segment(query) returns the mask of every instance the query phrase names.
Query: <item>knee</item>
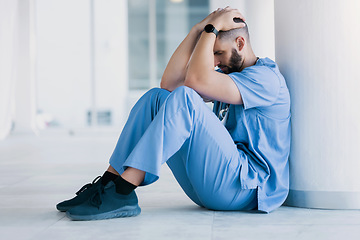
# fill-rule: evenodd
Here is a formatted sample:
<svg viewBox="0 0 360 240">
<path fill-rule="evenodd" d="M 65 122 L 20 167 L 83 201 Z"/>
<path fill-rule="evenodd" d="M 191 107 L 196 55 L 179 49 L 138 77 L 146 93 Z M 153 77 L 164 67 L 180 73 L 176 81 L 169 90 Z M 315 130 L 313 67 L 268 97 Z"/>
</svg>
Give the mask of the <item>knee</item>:
<svg viewBox="0 0 360 240">
<path fill-rule="evenodd" d="M 160 88 L 153 88 L 149 90 L 144 94 L 147 95 L 154 95 L 169 94 L 171 93 L 167 90 Z"/>
<path fill-rule="evenodd" d="M 177 88 L 170 94 L 172 95 L 177 99 L 183 99 L 202 100 L 199 94 L 193 89 L 189 87 L 185 86 L 181 86 Z"/>
<path fill-rule="evenodd" d="M 189 93 L 194 92 L 196 91 L 191 88 L 186 86 L 181 86 L 177 88 L 171 93 L 183 92 L 184 93 Z"/>
<path fill-rule="evenodd" d="M 149 90 L 142 96 L 142 100 L 147 101 L 147 102 L 150 101 L 150 102 L 154 101 L 158 101 L 160 99 L 165 100 L 170 93 L 169 91 L 164 89 L 158 88 L 153 88 Z"/>
</svg>

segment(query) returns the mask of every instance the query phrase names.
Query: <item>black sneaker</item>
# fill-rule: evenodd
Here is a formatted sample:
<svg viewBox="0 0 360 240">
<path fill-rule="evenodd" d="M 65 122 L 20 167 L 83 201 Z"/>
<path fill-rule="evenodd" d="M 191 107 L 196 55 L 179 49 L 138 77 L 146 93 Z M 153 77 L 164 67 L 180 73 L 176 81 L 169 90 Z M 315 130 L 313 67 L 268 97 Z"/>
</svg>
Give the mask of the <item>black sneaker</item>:
<svg viewBox="0 0 360 240">
<path fill-rule="evenodd" d="M 98 191 L 101 187 L 102 186 L 101 181 L 102 176 L 99 176 L 94 179 L 92 183 L 89 183 L 85 185 L 77 192 L 75 197 L 69 200 L 66 200 L 57 204 L 56 207 L 59 211 L 63 212 L 67 211 L 72 208 L 83 203 L 87 200 Z"/>
<path fill-rule="evenodd" d="M 140 214 L 141 210 L 138 204 L 138 199 L 134 190 L 129 195 L 124 195 L 116 192 L 116 188 L 114 182 L 110 181 L 106 186 L 101 186 L 96 193 L 83 203 L 71 209 L 66 212 L 67 216 L 72 220 L 96 220 L 127 217 L 136 216 Z"/>
</svg>

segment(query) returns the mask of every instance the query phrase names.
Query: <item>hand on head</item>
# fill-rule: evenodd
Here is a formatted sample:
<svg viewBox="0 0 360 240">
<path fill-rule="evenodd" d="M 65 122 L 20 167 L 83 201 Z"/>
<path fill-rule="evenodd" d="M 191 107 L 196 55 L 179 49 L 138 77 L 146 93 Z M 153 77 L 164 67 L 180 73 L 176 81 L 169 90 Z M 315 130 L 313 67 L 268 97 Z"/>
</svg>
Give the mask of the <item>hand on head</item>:
<svg viewBox="0 0 360 240">
<path fill-rule="evenodd" d="M 212 24 L 219 31 L 226 31 L 237 28 L 241 28 L 245 26 L 245 22 L 244 24 L 245 19 L 238 9 L 233 9 L 228 6 L 229 7 L 223 8 L 219 8 L 208 15 L 205 19 L 200 22 L 203 28 L 204 27 L 208 24 Z"/>
</svg>

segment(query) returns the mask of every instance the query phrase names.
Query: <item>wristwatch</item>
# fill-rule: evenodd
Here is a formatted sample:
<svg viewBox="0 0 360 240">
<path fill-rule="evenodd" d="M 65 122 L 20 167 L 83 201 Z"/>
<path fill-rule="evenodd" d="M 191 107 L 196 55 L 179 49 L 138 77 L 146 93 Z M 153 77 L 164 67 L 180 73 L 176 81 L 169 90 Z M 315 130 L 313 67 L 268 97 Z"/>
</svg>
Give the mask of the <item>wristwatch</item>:
<svg viewBox="0 0 360 240">
<path fill-rule="evenodd" d="M 208 33 L 212 33 L 211 32 L 215 34 L 217 36 L 219 32 L 212 24 L 208 24 L 204 27 L 204 31 Z"/>
</svg>

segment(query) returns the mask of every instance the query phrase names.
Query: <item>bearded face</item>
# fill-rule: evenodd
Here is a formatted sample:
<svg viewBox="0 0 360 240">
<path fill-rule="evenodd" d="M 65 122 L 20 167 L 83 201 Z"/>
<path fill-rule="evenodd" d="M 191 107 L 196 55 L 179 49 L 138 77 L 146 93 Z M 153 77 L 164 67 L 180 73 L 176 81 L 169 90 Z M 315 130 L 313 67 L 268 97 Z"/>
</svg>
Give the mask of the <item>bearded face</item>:
<svg viewBox="0 0 360 240">
<path fill-rule="evenodd" d="M 225 73 L 228 74 L 234 72 L 240 72 L 243 63 L 242 62 L 242 56 L 238 54 L 237 50 L 234 48 L 233 47 L 230 58 L 227 64 L 224 64 L 222 63 L 217 66 Z"/>
</svg>

